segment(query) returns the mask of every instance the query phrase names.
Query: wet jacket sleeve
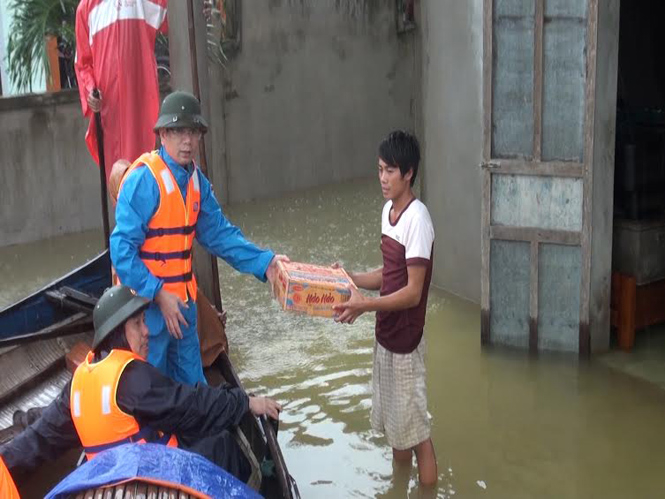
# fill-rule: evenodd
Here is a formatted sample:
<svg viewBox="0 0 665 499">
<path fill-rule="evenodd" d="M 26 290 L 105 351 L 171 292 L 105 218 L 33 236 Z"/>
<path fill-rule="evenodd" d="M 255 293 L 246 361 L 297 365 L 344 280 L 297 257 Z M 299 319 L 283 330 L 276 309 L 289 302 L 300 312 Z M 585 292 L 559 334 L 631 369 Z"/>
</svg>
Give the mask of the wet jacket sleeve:
<svg viewBox="0 0 665 499">
<path fill-rule="evenodd" d="M 213 387 L 202 385 L 191 386 L 178 383 L 163 375 L 155 368 L 146 362 L 133 361 L 125 369 L 119 381 L 117 400 L 119 407 L 124 411 L 134 416 L 140 424 L 165 433 L 173 433 L 191 440 L 216 434 L 239 423 L 243 416 L 249 409 L 249 399 L 243 390 L 237 388 Z"/>
<path fill-rule="evenodd" d="M 0 448 L 0 454 L 12 474 L 31 471 L 44 462 L 54 460 L 67 451 L 81 445 L 73 422 L 71 418 L 69 397 L 71 386 L 71 381 L 65 387 L 57 398 L 48 406 L 37 420 L 12 440 Z"/>
<path fill-rule="evenodd" d="M 153 275 L 146 266 L 139 256 L 139 251 L 145 239 L 149 222 L 157 209 L 159 201 L 159 189 L 155 180 L 147 167 L 140 167 L 133 170 L 126 178 L 119 194 L 115 215 L 116 219 L 116 225 L 110 237 L 110 247 L 112 263 L 121 282 L 125 285 L 135 290 L 140 296 L 153 300 L 163 284 L 162 280 Z"/>
<path fill-rule="evenodd" d="M 200 177 L 201 193 L 201 210 L 197 221 L 196 232 L 196 237 L 200 244 L 211 253 L 223 259 L 234 268 L 240 272 L 252 274 L 260 280 L 266 282 L 266 271 L 275 253 L 270 250 L 262 249 L 246 239 L 238 227 L 231 224 L 223 214 L 220 205 L 216 199 L 210 183 L 201 173 Z"/>
</svg>

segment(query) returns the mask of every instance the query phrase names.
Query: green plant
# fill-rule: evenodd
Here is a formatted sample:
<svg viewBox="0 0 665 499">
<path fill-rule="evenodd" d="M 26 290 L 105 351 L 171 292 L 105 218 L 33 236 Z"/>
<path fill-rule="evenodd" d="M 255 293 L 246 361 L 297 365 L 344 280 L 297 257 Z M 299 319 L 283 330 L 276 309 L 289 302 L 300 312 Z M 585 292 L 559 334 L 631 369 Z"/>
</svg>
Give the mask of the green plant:
<svg viewBox="0 0 665 499">
<path fill-rule="evenodd" d="M 226 9 L 223 13 L 219 8 L 211 5 L 209 18 L 206 21 L 206 48 L 209 61 L 224 68 L 228 59 L 225 46 L 231 42 L 235 42 L 235 40 L 227 40 L 226 35 L 228 28 L 228 15 Z M 158 74 L 160 81 L 167 81 L 170 74 L 169 49 L 169 43 L 168 36 L 162 33 L 158 33 L 156 40 L 155 52 L 157 64 Z M 225 6 L 224 1 L 219 4 Z"/>
<path fill-rule="evenodd" d="M 20 90 L 32 91 L 32 82 L 35 77 L 43 75 L 50 80 L 51 71 L 44 37 L 51 35 L 58 38 L 60 46 L 64 46 L 71 54 L 75 53 L 76 44 L 75 31 L 75 20 L 76 10 L 79 0 L 12 0 L 9 5 L 9 9 L 13 14 L 13 20 L 10 26 L 7 56 L 8 70 L 12 83 Z M 226 2 L 219 2 L 225 9 L 224 13 L 217 8 L 211 8 L 212 17 L 207 23 L 207 50 L 209 59 L 215 63 L 224 66 L 226 59 L 224 34 L 228 31 Z M 156 53 L 158 68 L 168 74 L 168 38 L 159 34 L 156 45 Z M 235 17 L 237 8 L 235 2 L 228 2 L 232 8 L 231 15 Z"/>
<path fill-rule="evenodd" d="M 75 16 L 78 0 L 13 0 L 9 5 L 9 9 L 13 14 L 13 20 L 11 24 L 7 50 L 8 70 L 12 83 L 22 90 L 32 90 L 32 81 L 35 76 L 44 75 L 50 79 L 51 71 L 45 41 L 46 36 L 55 36 L 62 43 L 74 50 L 75 46 Z"/>
<path fill-rule="evenodd" d="M 226 67 L 225 64 L 228 60 L 224 47 L 225 36 L 228 28 L 228 0 L 219 0 L 215 1 L 209 1 L 210 13 L 206 21 L 206 45 L 208 60 L 222 67 Z"/>
</svg>

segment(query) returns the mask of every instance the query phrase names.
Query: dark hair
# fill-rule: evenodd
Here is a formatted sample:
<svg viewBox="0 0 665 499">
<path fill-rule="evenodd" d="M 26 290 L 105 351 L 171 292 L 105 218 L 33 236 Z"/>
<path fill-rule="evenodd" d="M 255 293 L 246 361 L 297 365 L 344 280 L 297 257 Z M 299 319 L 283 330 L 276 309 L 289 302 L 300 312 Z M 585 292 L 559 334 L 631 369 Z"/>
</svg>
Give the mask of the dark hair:
<svg viewBox="0 0 665 499">
<path fill-rule="evenodd" d="M 114 349 L 130 350 L 130 348 L 126 338 L 124 323 L 123 323 L 112 330 L 101 342 L 94 350 L 94 358 L 95 362 L 102 360 L 105 357 Z"/>
<path fill-rule="evenodd" d="M 399 167 L 401 175 L 403 178 L 409 170 L 414 170 L 409 184 L 413 186 L 418 172 L 418 168 L 420 160 L 420 149 L 418 141 L 415 136 L 405 131 L 397 130 L 392 132 L 380 143 L 378 153 L 380 158 L 386 163 L 390 165 Z"/>
</svg>

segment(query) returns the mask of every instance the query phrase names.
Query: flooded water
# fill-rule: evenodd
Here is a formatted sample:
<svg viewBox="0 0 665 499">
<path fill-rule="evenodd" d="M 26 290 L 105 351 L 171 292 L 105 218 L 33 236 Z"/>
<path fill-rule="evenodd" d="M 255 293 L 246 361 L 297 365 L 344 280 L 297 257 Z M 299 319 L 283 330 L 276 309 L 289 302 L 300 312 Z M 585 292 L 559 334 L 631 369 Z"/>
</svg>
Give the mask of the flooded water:
<svg viewBox="0 0 665 499">
<path fill-rule="evenodd" d="M 425 497 L 498 498 L 642 498 L 663 497 L 661 482 L 665 444 L 665 391 L 655 385 L 611 369 L 601 362 L 578 363 L 575 358 L 556 356 L 529 357 L 517 352 L 480 348 L 479 307 L 434 289 L 430 293 L 426 330 L 428 395 L 440 475 L 436 491 L 419 490 L 415 470 L 393 469 L 391 452 L 383 437 L 370 430 L 369 416 L 374 317 L 368 313 L 351 326 L 282 312 L 270 298 L 267 286 L 220 263 L 222 295 L 228 314 L 228 333 L 232 360 L 248 390 L 274 397 L 284 404 L 279 437 L 286 460 L 304 498 L 380 497 L 385 498 Z M 339 259 L 349 270 L 369 269 L 380 265 L 379 239 L 382 199 L 374 180 L 316 189 L 285 198 L 230 207 L 226 214 L 253 240 L 288 255 L 294 260 L 328 264 Z M 10 284 L 0 292 L 0 307 L 92 257 L 101 245 L 98 232 L 0 250 L 0 268 Z"/>
<path fill-rule="evenodd" d="M 88 231 L 77 234 L 56 237 L 27 244 L 0 247 L 0 273 L 3 277 L 3 283 L 0 287 L 0 309 L 1 309 L 34 292 L 54 280 L 66 274 L 95 256 L 104 249 L 103 240 L 103 233 L 99 231 Z"/>
</svg>

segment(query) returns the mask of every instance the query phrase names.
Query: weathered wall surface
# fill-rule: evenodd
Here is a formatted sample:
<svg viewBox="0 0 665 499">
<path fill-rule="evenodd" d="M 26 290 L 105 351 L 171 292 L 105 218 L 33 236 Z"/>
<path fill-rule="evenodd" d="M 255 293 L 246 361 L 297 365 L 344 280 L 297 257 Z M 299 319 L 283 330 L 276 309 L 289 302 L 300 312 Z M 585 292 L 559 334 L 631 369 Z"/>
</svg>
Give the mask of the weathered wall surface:
<svg viewBox="0 0 665 499">
<path fill-rule="evenodd" d="M 433 283 L 460 296 L 478 303 L 480 299 L 481 253 L 480 249 L 481 221 L 481 168 L 483 138 L 482 117 L 482 20 L 483 0 L 422 0 L 422 59 L 424 154 L 425 173 L 423 186 L 424 196 L 435 226 L 436 236 Z"/>
<path fill-rule="evenodd" d="M 87 123 L 82 117 L 76 90 L 58 94 L 0 99 L 0 246 L 22 243 L 58 235 L 101 227 L 100 191 L 98 170 L 87 150 L 84 140 Z"/>
<path fill-rule="evenodd" d="M 266 2 L 242 2 L 242 43 L 240 51 L 229 63 L 224 84 L 212 78 L 211 101 L 215 100 L 214 93 L 223 87 L 226 130 L 226 169 L 223 180 L 216 176 L 217 190 L 228 194 L 224 202 L 234 202 L 276 195 L 295 190 L 323 184 L 374 175 L 376 168 L 376 149 L 381 138 L 394 128 L 416 129 L 418 109 L 420 59 L 416 47 L 417 30 L 398 36 L 395 28 L 394 0 L 273 0 Z M 223 188 L 218 179 L 227 184 Z"/>
<path fill-rule="evenodd" d="M 418 49 L 418 29 L 398 36 L 395 25 L 395 0 L 273 0 L 266 2 L 242 2 L 242 43 L 239 52 L 228 62 L 226 70 L 210 67 L 208 95 L 212 128 L 206 140 L 210 161 L 209 169 L 220 199 L 224 204 L 271 196 L 318 185 L 376 175 L 376 149 L 381 138 L 394 128 L 420 129 L 421 58 Z M 101 226 L 97 171 L 88 155 L 84 141 L 86 122 L 82 119 L 76 94 L 64 92 L 57 95 L 0 100 L 0 147 L 2 151 L 1 184 L 0 245 L 14 244 Z"/>
</svg>

